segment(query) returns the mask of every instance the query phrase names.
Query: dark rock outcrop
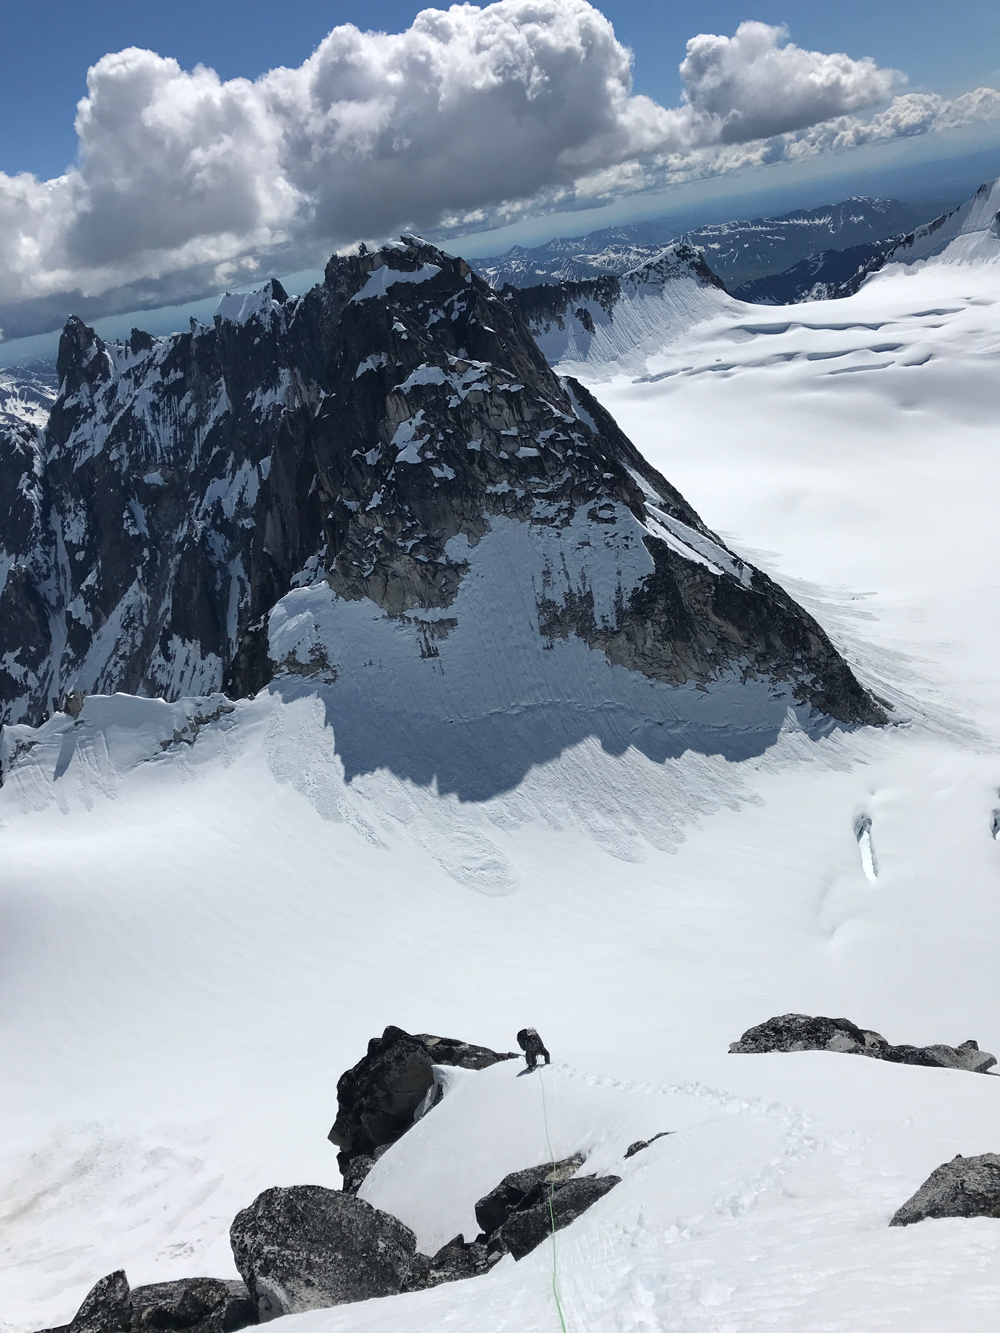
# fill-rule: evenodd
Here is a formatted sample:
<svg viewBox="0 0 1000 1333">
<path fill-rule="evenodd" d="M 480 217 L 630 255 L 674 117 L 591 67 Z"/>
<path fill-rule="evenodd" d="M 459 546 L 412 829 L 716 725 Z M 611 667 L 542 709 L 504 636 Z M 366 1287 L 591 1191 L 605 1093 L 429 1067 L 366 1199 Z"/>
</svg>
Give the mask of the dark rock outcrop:
<svg viewBox="0 0 1000 1333">
<path fill-rule="evenodd" d="M 669 1136 L 674 1131 L 663 1131 L 654 1135 L 649 1140 L 638 1140 L 630 1144 L 624 1155 L 625 1159 L 628 1159 L 647 1148 L 654 1142 L 663 1137 Z"/>
<path fill-rule="evenodd" d="M 256 1306 L 243 1282 L 209 1278 L 193 1278 L 134 1287 L 131 1293 L 133 1311 L 132 1320 L 132 1333 L 150 1333 L 154 1330 L 164 1330 L 168 1333 L 232 1333 L 258 1322 Z"/>
<path fill-rule="evenodd" d="M 478 1201 L 474 1208 L 477 1222 L 485 1235 L 490 1236 L 501 1228 L 510 1215 L 524 1205 L 525 1201 L 540 1184 L 560 1184 L 573 1177 L 586 1160 L 579 1154 L 554 1163 L 543 1164 L 510 1173 L 489 1193 Z"/>
<path fill-rule="evenodd" d="M 559 1230 L 569 1225 L 620 1182 L 621 1177 L 590 1175 L 551 1184 L 539 1181 L 489 1240 L 489 1250 L 495 1254 L 498 1250 L 511 1253 L 518 1261 L 543 1242 L 553 1229 Z"/>
<path fill-rule="evenodd" d="M 485 1241 L 481 1238 L 471 1242 L 465 1242 L 464 1235 L 460 1234 L 444 1245 L 433 1257 L 416 1254 L 403 1289 L 407 1291 L 418 1290 L 481 1275 L 489 1270 L 491 1262 Z M 494 1263 L 501 1256 L 497 1254 L 493 1258 Z"/>
<path fill-rule="evenodd" d="M 380 1038 L 371 1039 L 366 1055 L 351 1069 L 343 1074 L 338 1083 L 338 1115 L 328 1137 L 339 1148 L 338 1161 L 344 1180 L 344 1190 L 354 1194 L 379 1155 L 406 1132 L 425 1103 L 434 1086 L 433 1065 L 445 1065 L 480 1070 L 504 1060 L 519 1058 L 515 1052 L 501 1053 L 457 1040 L 426 1034 L 411 1035 L 396 1026 L 387 1027 Z"/>
<path fill-rule="evenodd" d="M 980 1051 L 976 1041 L 969 1040 L 956 1047 L 936 1045 L 921 1048 L 908 1045 L 892 1045 L 878 1032 L 862 1029 L 847 1019 L 786 1013 L 748 1029 L 738 1041 L 729 1046 L 730 1053 L 792 1052 L 821 1050 L 858 1054 L 895 1063 L 961 1069 L 984 1074 L 998 1062 L 989 1052 Z"/>
<path fill-rule="evenodd" d="M 958 1156 L 935 1169 L 910 1199 L 899 1208 L 890 1221 L 891 1226 L 908 1225 L 929 1218 L 962 1217 L 983 1217 L 1000 1218 L 1000 1154 L 988 1153 L 971 1157 Z"/>
<path fill-rule="evenodd" d="M 233 1220 L 230 1235 L 234 1258 L 262 1322 L 287 1314 L 398 1293 L 408 1277 L 415 1251 L 415 1237 L 408 1227 L 392 1216 L 355 1197 L 318 1186 L 308 1185 L 266 1190 Z"/>
<path fill-rule="evenodd" d="M 368 1173 L 383 1154 L 387 1151 L 391 1144 L 384 1144 L 377 1148 L 371 1154 L 361 1153 L 354 1156 L 339 1155 L 338 1159 L 343 1178 L 341 1186 L 345 1193 L 356 1194 Z"/>
<path fill-rule="evenodd" d="M 495 1189 L 478 1201 L 475 1207 L 476 1220 L 482 1229 L 488 1262 L 494 1262 L 506 1252 L 519 1260 L 541 1243 L 552 1230 L 566 1227 L 621 1180 L 616 1176 L 579 1176 L 575 1174 L 586 1159 L 576 1155 L 555 1163 L 543 1164 L 508 1174 Z"/>
<path fill-rule="evenodd" d="M 30 701 L 42 700 L 52 706 L 50 665 L 51 611 L 53 605 L 56 549 L 44 479 L 44 425 L 58 390 L 53 366 L 39 364 L 10 371 L 0 370 L 0 725 L 5 721 L 38 720 Z"/>
<path fill-rule="evenodd" d="M 506 283 L 521 288 L 593 279 L 608 274 L 621 275 L 652 259 L 671 243 L 684 242 L 704 252 L 712 268 L 731 290 L 767 274 L 780 274 L 813 254 L 876 242 L 894 233 L 905 233 L 926 219 L 926 207 L 888 199 L 853 197 L 838 203 L 778 216 L 713 223 L 688 230 L 675 218 L 662 218 L 598 230 L 581 237 L 558 237 L 535 249 L 516 246 L 504 254 L 475 260 L 472 266 L 498 290 Z"/>
<path fill-rule="evenodd" d="M 955 1047 L 939 1044 L 922 1047 L 907 1045 L 889 1046 L 888 1051 L 882 1058 L 892 1062 L 932 1067 L 960 1069 L 980 1073 L 986 1073 L 997 1064 L 997 1059 L 992 1054 L 980 1050 L 977 1042 L 970 1039 Z"/>
<path fill-rule="evenodd" d="M 98 1280 L 88 1293 L 70 1323 L 44 1333 L 130 1333 L 133 1310 L 129 1284 L 124 1270 L 117 1270 Z"/>
<path fill-rule="evenodd" d="M 45 1333 L 153 1333 L 157 1329 L 169 1333 L 234 1333 L 258 1322 L 256 1307 L 244 1283 L 234 1280 L 195 1278 L 130 1287 L 125 1272 L 119 1270 L 99 1280 L 87 1295 L 71 1323 Z"/>
</svg>

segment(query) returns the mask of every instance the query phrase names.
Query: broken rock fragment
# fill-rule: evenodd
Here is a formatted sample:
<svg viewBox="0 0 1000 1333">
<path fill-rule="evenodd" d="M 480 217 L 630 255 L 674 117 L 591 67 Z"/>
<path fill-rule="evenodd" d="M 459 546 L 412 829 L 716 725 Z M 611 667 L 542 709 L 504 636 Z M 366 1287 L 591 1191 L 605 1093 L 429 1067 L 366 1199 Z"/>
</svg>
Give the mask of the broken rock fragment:
<svg viewBox="0 0 1000 1333">
<path fill-rule="evenodd" d="M 848 1019 L 790 1013 L 773 1017 L 746 1031 L 738 1041 L 730 1045 L 729 1053 L 794 1052 L 824 1050 L 839 1053 L 853 1053 L 890 1062 L 932 1067 L 961 1069 L 984 1074 L 998 1062 L 993 1055 L 980 1049 L 975 1041 L 969 1040 L 956 1047 L 939 1044 L 921 1048 L 909 1045 L 893 1045 L 877 1031 L 862 1029 Z"/>
</svg>

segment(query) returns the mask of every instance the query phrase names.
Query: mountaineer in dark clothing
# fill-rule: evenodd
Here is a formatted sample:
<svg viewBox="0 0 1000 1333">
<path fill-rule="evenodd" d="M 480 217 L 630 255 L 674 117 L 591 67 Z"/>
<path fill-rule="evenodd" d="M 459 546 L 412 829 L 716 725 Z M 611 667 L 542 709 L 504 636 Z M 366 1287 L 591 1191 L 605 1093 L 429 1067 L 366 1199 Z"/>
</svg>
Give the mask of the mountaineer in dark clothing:
<svg viewBox="0 0 1000 1333">
<path fill-rule="evenodd" d="M 517 1033 L 517 1041 L 525 1055 L 528 1069 L 535 1069 L 538 1056 L 543 1056 L 546 1065 L 550 1064 L 550 1056 L 535 1028 L 524 1028 Z"/>
</svg>

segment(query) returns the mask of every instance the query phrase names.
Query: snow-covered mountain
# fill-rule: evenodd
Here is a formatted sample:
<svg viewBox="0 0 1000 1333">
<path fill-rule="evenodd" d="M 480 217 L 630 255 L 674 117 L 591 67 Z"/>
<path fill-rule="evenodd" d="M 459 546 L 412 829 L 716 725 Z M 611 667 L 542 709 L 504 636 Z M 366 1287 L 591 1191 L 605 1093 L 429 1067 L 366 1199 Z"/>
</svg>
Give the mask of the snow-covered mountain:
<svg viewBox="0 0 1000 1333">
<path fill-rule="evenodd" d="M 580 282 L 546 283 L 530 288 L 503 287 L 501 294 L 505 302 L 526 321 L 536 342 L 551 365 L 587 363 L 594 368 L 620 363 L 641 366 L 644 357 L 717 311 L 730 309 L 733 304 L 722 282 L 705 263 L 702 253 L 688 244 L 670 245 L 629 273 Z"/>
<path fill-rule="evenodd" d="M 621 373 L 634 375 L 675 373 L 670 348 L 683 342 L 686 332 L 698 325 L 714 329 L 713 319 L 746 318 L 747 307 L 842 299 L 857 292 L 870 275 L 893 263 L 908 265 L 938 255 L 949 262 L 995 259 L 1000 250 L 996 219 L 1000 188 L 996 182 L 985 184 L 967 204 L 904 237 L 891 238 L 876 244 L 811 256 L 785 273 L 748 283 L 730 296 L 700 250 L 686 245 L 669 246 L 655 258 L 621 277 L 609 275 L 583 282 L 543 283 L 531 288 L 504 287 L 503 299 L 523 316 L 550 363 L 566 374 L 607 379 Z M 729 368 L 720 361 L 718 372 Z"/>
<path fill-rule="evenodd" d="M 360 769 L 389 762 L 465 788 L 519 777 L 536 754 L 555 753 L 580 731 L 579 710 L 604 709 L 609 738 L 626 729 L 657 750 L 690 744 L 744 751 L 768 743 L 791 701 L 810 724 L 878 722 L 883 716 L 815 624 L 772 582 L 734 555 L 628 441 L 585 389 L 553 375 L 517 313 L 462 263 L 417 242 L 330 263 L 323 285 L 292 301 L 276 283 L 247 298 L 226 298 L 213 325 L 159 340 L 135 331 L 127 344 L 106 344 L 77 319 L 69 321 L 59 346 L 59 397 L 33 454 L 10 448 L 3 461 L 23 512 L 4 557 L 17 576 L 2 589 L 6 720 L 37 722 L 67 695 L 124 692 L 174 699 L 226 689 L 234 697 L 255 692 L 273 679 L 325 681 Z M 622 287 L 636 309 L 676 288 L 691 256 L 670 254 Z M 476 771 L 477 735 L 516 705 L 526 721 L 525 745 L 497 748 L 495 772 Z M 380 696 L 397 721 L 371 730 L 374 702 Z M 459 720 L 457 750 L 442 749 L 439 727 Z"/>
<path fill-rule="evenodd" d="M 999 189 L 996 181 L 982 185 L 977 194 L 957 208 L 902 236 L 891 237 L 843 250 L 831 250 L 811 255 L 784 272 L 755 280 L 733 289 L 733 296 L 751 303 L 786 304 L 809 300 L 838 299 L 855 293 L 868 276 L 890 263 L 912 263 L 942 253 L 947 247 L 950 259 L 968 262 L 978 259 L 994 260 L 997 254 Z"/>
<path fill-rule="evenodd" d="M 0 430 L 11 432 L 24 427 L 40 429 L 45 425 L 58 391 L 58 378 L 53 364 L 40 360 L 32 360 L 11 368 L 0 368 Z"/>
<path fill-rule="evenodd" d="M 837 204 L 770 217 L 725 222 L 682 230 L 666 219 L 600 230 L 578 238 L 559 238 L 536 248 L 514 247 L 503 255 L 476 260 L 473 268 L 498 289 L 506 283 L 518 287 L 589 280 L 605 275 L 623 275 L 656 257 L 668 244 L 683 243 L 703 250 L 708 263 L 730 289 L 761 277 L 786 270 L 812 254 L 833 249 L 838 250 L 908 233 L 929 215 L 923 207 L 889 199 L 853 197 Z"/>
<path fill-rule="evenodd" d="M 983 184 L 974 196 L 955 209 L 918 228 L 894 247 L 886 261 L 909 263 L 939 255 L 945 256 L 949 262 L 995 262 L 1000 254 L 1000 178 Z"/>
</svg>

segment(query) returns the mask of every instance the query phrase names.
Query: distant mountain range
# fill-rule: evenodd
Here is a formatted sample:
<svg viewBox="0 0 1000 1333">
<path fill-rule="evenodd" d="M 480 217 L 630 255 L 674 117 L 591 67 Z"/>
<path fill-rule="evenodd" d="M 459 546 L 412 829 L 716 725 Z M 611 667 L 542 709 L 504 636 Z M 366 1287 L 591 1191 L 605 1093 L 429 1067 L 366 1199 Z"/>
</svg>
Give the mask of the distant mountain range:
<svg viewBox="0 0 1000 1333">
<path fill-rule="evenodd" d="M 817 254 L 846 249 L 902 237 L 929 220 L 928 207 L 892 199 L 853 197 L 836 204 L 809 210 L 797 210 L 781 216 L 717 223 L 678 233 L 667 218 L 596 231 L 577 238 L 558 238 L 537 248 L 514 247 L 503 255 L 472 261 L 475 270 L 493 286 L 531 287 L 540 284 L 584 281 L 606 275 L 622 275 L 648 262 L 673 242 L 701 248 L 709 265 L 730 290 L 790 269 Z"/>
<path fill-rule="evenodd" d="M 755 279 L 732 289 L 732 295 L 751 304 L 782 305 L 822 299 L 837 299 L 853 294 L 869 274 L 882 267 L 889 255 L 901 244 L 905 237 L 898 235 L 843 249 L 831 249 L 811 254 L 786 270 Z"/>
<path fill-rule="evenodd" d="M 843 249 L 831 249 L 812 254 L 783 272 L 766 276 L 729 289 L 738 299 L 755 304 L 783 305 L 812 300 L 840 299 L 854 294 L 869 275 L 891 262 L 910 263 L 933 256 L 954 243 L 953 253 L 970 259 L 995 257 L 997 229 L 996 181 L 984 183 L 972 198 L 906 233 Z"/>
</svg>

